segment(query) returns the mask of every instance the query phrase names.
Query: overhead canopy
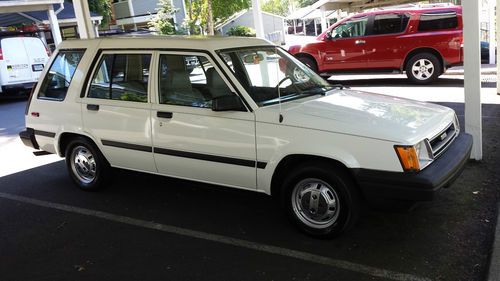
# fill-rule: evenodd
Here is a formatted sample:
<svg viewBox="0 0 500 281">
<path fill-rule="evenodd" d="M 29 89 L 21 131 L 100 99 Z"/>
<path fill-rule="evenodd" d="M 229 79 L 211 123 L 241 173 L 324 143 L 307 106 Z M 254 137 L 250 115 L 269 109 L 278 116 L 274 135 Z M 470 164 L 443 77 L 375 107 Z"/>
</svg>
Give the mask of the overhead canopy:
<svg viewBox="0 0 500 281">
<path fill-rule="evenodd" d="M 419 2 L 414 0 L 320 0 L 312 5 L 311 4 L 311 8 L 314 9 L 322 8 L 326 10 L 335 10 L 340 9 L 352 11 L 356 11 L 385 6 L 389 6 Z"/>
<path fill-rule="evenodd" d="M 52 8 L 53 5 L 58 4 L 62 4 L 65 0 L 26 0 L 10 1 L 0 0 L 0 12 L 3 13 L 29 12 L 32 11 L 46 11 Z"/>
</svg>

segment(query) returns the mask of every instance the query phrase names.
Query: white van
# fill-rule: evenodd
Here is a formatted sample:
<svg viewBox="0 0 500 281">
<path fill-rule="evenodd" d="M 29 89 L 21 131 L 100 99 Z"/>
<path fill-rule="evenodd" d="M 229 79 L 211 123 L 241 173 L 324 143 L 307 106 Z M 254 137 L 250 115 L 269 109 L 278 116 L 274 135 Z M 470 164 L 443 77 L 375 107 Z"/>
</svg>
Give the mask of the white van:
<svg viewBox="0 0 500 281">
<path fill-rule="evenodd" d="M 48 51 L 46 47 L 40 39 L 35 37 L 12 37 L 8 38 L 0 38 L 0 96 L 5 95 L 7 90 L 17 88 L 30 89 L 38 80 L 39 76 L 48 60 Z"/>
</svg>

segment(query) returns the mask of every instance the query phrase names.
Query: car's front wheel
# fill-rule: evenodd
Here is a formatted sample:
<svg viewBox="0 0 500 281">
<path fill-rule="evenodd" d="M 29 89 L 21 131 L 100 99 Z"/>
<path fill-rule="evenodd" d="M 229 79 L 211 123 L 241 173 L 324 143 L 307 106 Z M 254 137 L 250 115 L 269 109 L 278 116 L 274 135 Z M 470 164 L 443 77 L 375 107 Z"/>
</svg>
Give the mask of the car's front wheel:
<svg viewBox="0 0 500 281">
<path fill-rule="evenodd" d="M 71 178 L 76 185 L 83 190 L 88 191 L 92 191 L 97 190 L 105 186 L 109 182 L 110 174 L 110 166 L 105 158 L 93 142 L 82 137 L 75 138 L 68 144 L 65 155 L 67 168 Z"/>
<path fill-rule="evenodd" d="M 359 216 L 360 210 L 360 200 L 357 188 L 347 173 L 340 169 L 330 165 L 307 165 L 299 168 L 292 172 L 290 177 L 285 180 L 283 187 L 285 191 L 283 194 L 284 206 L 290 219 L 300 229 L 310 235 L 318 237 L 327 238 L 336 236 L 350 229 L 356 222 Z"/>
<path fill-rule="evenodd" d="M 442 73 L 442 66 L 438 58 L 434 54 L 428 53 L 420 53 L 413 56 L 408 60 L 405 71 L 407 76 L 409 80 L 416 84 L 428 84 L 436 80 Z"/>
</svg>

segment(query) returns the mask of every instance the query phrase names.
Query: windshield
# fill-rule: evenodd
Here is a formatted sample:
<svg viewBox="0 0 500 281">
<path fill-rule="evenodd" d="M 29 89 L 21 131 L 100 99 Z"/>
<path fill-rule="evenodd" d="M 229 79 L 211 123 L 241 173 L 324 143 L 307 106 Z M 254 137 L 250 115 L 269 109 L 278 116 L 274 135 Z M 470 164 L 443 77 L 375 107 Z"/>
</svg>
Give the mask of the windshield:
<svg viewBox="0 0 500 281">
<path fill-rule="evenodd" d="M 255 102 L 260 106 L 265 106 L 275 104 L 279 102 L 285 102 L 313 95 L 324 94 L 333 87 L 327 82 L 306 66 L 285 51 L 278 47 L 270 46 L 262 46 L 248 48 L 225 50 L 220 51 L 219 54 Z"/>
</svg>

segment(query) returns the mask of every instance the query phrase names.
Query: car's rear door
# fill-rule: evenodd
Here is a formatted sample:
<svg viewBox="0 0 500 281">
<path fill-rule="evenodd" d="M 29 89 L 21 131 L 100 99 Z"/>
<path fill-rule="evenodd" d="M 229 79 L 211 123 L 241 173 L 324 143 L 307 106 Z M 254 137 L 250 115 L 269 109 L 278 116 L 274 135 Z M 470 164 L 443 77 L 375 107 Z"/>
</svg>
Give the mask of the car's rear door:
<svg viewBox="0 0 500 281">
<path fill-rule="evenodd" d="M 87 92 L 82 104 L 84 131 L 93 137 L 112 166 L 148 172 L 156 172 L 152 151 L 151 120 L 150 114 L 151 106 L 149 98 L 150 87 L 149 74 L 152 57 L 152 51 L 106 51 L 101 54 L 95 66 L 90 80 L 87 86 Z"/>
<path fill-rule="evenodd" d="M 28 49 L 27 51 L 23 41 L 25 39 L 22 37 L 15 37 L 13 38 L 7 38 L 1 39 L 1 50 L 3 57 L 3 62 L 4 63 L 0 64 L 2 68 L 0 72 L 2 76 L 2 82 L 5 86 L 5 84 L 16 84 L 23 83 L 32 82 L 32 80 L 29 57 L 27 55 Z"/>
<path fill-rule="evenodd" d="M 31 78 L 33 81 L 37 81 L 45 65 L 48 60 L 47 49 L 39 38 L 31 37 L 27 37 L 23 39 L 23 42 L 26 50 L 28 50 L 27 55 L 29 64 L 29 68 L 31 73 Z"/>
<path fill-rule="evenodd" d="M 400 67 L 409 49 L 413 48 L 412 37 L 407 35 L 405 32 L 407 28 L 410 17 L 410 15 L 405 13 L 399 13 L 393 12 L 374 15 L 369 28 L 370 35 L 366 37 L 364 45 L 365 47 L 366 67 L 372 69 L 396 69 Z"/>
<path fill-rule="evenodd" d="M 211 109 L 212 99 L 219 97 L 236 95 L 235 91 L 227 82 L 210 56 L 204 53 L 178 52 L 159 52 L 155 69 L 157 80 L 155 84 L 157 102 L 153 104 L 152 111 L 154 156 L 159 173 L 166 175 L 248 189 L 256 189 L 256 171 L 255 118 L 253 112 L 247 111 L 230 111 L 216 112 Z M 193 57 L 198 61 L 193 64 Z M 186 61 L 190 63 L 189 68 Z"/>
</svg>

